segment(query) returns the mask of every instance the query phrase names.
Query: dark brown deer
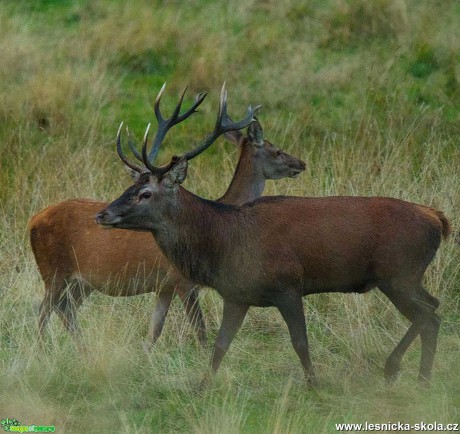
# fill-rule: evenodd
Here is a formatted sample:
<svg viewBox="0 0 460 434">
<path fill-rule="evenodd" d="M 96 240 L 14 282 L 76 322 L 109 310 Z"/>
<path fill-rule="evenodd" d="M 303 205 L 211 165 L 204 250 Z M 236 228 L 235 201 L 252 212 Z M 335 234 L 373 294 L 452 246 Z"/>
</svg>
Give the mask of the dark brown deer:
<svg viewBox="0 0 460 434">
<path fill-rule="evenodd" d="M 157 168 L 147 157 L 145 140 L 143 147 L 144 164 L 151 172 L 142 174 L 137 182 L 96 216 L 97 222 L 105 227 L 150 231 L 167 258 L 189 279 L 216 289 L 223 298 L 223 319 L 215 344 L 211 362 L 212 372 L 216 372 L 231 342 L 241 325 L 250 306 L 276 306 L 287 323 L 293 346 L 299 357 L 309 383 L 315 384 L 315 376 L 309 353 L 302 296 L 315 293 L 336 292 L 364 293 L 377 286 L 412 324 L 385 363 L 385 377 L 390 380 L 398 373 L 403 355 L 417 335 L 421 336 L 422 348 L 419 378 L 426 381 L 430 379 L 441 318 L 435 313 L 439 303 L 422 285 L 422 276 L 438 249 L 442 237 L 449 235 L 450 225 L 442 212 L 422 205 L 386 197 L 265 197 L 240 206 L 226 205 L 203 199 L 180 187 L 186 177 L 188 154 L 173 158 L 169 164 Z M 120 130 L 116 140 L 120 149 Z M 120 153 L 123 162 L 129 163 L 126 157 Z M 200 151 L 211 144 L 211 139 Z"/>
<path fill-rule="evenodd" d="M 52 310 L 57 312 L 68 330 L 75 334 L 79 329 L 76 318 L 76 311 L 86 297 L 96 290 L 108 296 L 130 296 L 156 291 L 160 294 L 152 317 L 148 340 L 152 345 L 161 334 L 170 304 L 176 292 L 183 302 L 187 315 L 195 329 L 202 344 L 206 341 L 205 326 L 195 291 L 196 284 L 185 278 L 171 266 L 152 239 L 150 234 L 139 232 L 129 232 L 121 230 L 108 231 L 95 224 L 94 215 L 108 203 L 86 199 L 73 199 L 50 206 L 33 217 L 30 222 L 30 241 L 36 261 L 45 284 L 45 296 L 40 309 L 39 329 L 42 336 Z M 238 164 L 228 190 L 218 201 L 224 203 L 241 204 L 259 197 L 263 191 L 266 180 L 297 176 L 306 167 L 302 161 L 282 151 L 263 138 L 263 128 L 256 119 L 249 125 L 246 138 L 239 130 L 225 133 L 227 138 L 239 145 L 240 153 Z M 159 107 L 162 90 L 155 103 L 155 112 L 158 118 L 162 119 Z M 135 169 L 132 176 L 137 179 L 141 173 Z"/>
</svg>

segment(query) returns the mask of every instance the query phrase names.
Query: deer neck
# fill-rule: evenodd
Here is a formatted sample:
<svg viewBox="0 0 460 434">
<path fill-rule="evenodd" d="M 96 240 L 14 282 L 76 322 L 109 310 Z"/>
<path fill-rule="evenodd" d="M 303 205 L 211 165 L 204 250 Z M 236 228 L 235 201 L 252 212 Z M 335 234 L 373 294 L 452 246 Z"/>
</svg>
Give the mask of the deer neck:
<svg viewBox="0 0 460 434">
<path fill-rule="evenodd" d="M 238 219 L 238 211 L 234 207 L 205 200 L 184 189 L 180 188 L 175 202 L 170 211 L 163 214 L 161 222 L 153 233 L 157 243 L 165 255 L 176 267 L 182 274 L 191 280 L 200 284 L 211 286 L 215 285 L 215 279 L 224 264 L 227 253 L 232 251 L 235 242 L 239 237 L 238 225 L 234 224 Z"/>
<path fill-rule="evenodd" d="M 261 197 L 265 187 L 265 178 L 259 164 L 258 158 L 253 153 L 252 145 L 246 143 L 242 145 L 239 160 L 233 178 L 226 192 L 221 198 L 216 201 L 225 204 L 240 205 L 249 202 Z"/>
</svg>

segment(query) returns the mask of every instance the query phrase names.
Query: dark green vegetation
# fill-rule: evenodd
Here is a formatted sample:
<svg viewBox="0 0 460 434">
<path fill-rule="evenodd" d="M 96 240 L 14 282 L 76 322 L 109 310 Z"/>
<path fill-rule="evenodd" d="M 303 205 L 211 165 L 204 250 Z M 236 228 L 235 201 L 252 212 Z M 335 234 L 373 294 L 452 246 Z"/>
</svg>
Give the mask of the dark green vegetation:
<svg viewBox="0 0 460 434">
<path fill-rule="evenodd" d="M 92 296 L 80 313 L 87 353 L 80 354 L 56 318 L 52 322 L 48 352 L 42 355 L 36 346 L 37 310 L 44 291 L 28 243 L 26 224 L 31 215 L 49 204 L 76 196 L 110 200 L 118 196 L 130 182 L 114 150 L 114 138 L 120 121 L 124 119 L 138 139 L 153 116 L 153 98 L 163 82 L 168 81 L 163 109 L 171 109 L 184 85 L 190 84 L 189 97 L 202 90 L 210 92 L 199 114 L 171 132 L 159 157 L 162 161 L 192 145 L 212 129 L 222 81 L 227 81 L 230 114 L 242 115 L 248 103 L 263 105 L 260 115 L 269 139 L 308 161 L 310 169 L 298 179 L 269 184 L 267 194 L 323 195 L 342 194 L 392 196 L 434 206 L 447 213 L 456 232 L 460 227 L 459 150 L 460 104 L 460 5 L 457 1 L 366 0 L 293 2 L 272 0 L 239 2 L 41 1 L 0 2 L 0 311 L 0 417 L 15 418 L 26 424 L 56 425 L 57 432 L 335 432 L 334 422 L 457 422 L 460 418 L 459 331 L 460 253 L 452 238 L 442 245 L 427 274 L 426 286 L 441 302 L 442 325 L 431 390 L 420 389 L 416 381 L 420 349 L 418 341 L 407 353 L 401 378 L 390 388 L 383 383 L 383 361 L 408 326 L 392 305 L 377 292 L 362 296 L 332 294 L 305 298 L 309 337 L 322 388 L 315 392 L 307 391 L 283 321 L 274 309 L 253 309 L 224 361 L 214 386 L 201 395 L 195 391 L 211 352 L 199 350 L 176 302 L 162 337 L 150 355 L 141 349 L 155 296 L 120 299 Z M 219 197 L 229 183 L 237 156 L 234 146 L 221 140 L 191 164 L 186 187 L 208 198 Z M 201 295 L 212 342 L 221 316 L 220 298 L 208 289 Z"/>
</svg>

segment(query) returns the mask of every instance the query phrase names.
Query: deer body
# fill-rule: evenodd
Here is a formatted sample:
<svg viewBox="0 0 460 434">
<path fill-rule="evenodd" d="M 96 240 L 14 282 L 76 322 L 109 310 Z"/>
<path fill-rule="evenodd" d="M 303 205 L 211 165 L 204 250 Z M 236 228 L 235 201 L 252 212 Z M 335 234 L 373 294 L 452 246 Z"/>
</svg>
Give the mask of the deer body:
<svg viewBox="0 0 460 434">
<path fill-rule="evenodd" d="M 195 289 L 196 283 L 186 278 L 172 266 L 149 234 L 144 232 L 129 232 L 121 230 L 108 231 L 95 224 L 94 217 L 97 212 L 109 204 L 87 199 L 73 199 L 50 206 L 33 217 L 29 223 L 31 245 L 42 277 L 45 283 L 45 297 L 40 310 L 39 328 L 42 335 L 52 309 L 56 310 L 70 332 L 78 332 L 76 311 L 86 297 L 96 290 L 108 296 L 131 296 L 156 291 L 160 295 L 153 314 L 149 334 L 150 343 L 154 343 L 161 334 L 170 304 L 175 293 L 182 299 L 188 317 L 203 345 L 206 340 L 205 325 Z M 261 140 L 262 128 L 258 122 L 252 122 L 246 138 L 239 131 L 228 133 L 227 138 L 237 144 L 240 149 L 239 161 L 232 181 L 226 193 L 218 202 L 240 204 L 258 197 L 262 194 L 266 180 L 297 176 L 306 167 L 302 161 L 283 152 L 266 140 Z M 68 295 L 64 292 L 67 286 L 73 283 L 68 290 Z"/>
<path fill-rule="evenodd" d="M 178 200 L 174 207 L 163 214 L 161 220 L 146 214 L 143 230 L 151 230 L 165 255 L 189 278 L 200 284 L 216 288 L 223 297 L 254 306 L 272 306 L 288 286 L 301 295 L 325 292 L 366 292 L 380 283 L 409 276 L 419 278 L 433 258 L 446 228 L 442 214 L 430 208 L 396 199 L 376 197 L 332 197 L 322 198 L 268 197 L 236 207 L 223 205 L 202 199 L 181 188 L 178 194 Z M 130 225 L 125 219 L 122 227 Z"/>
<path fill-rule="evenodd" d="M 215 288 L 223 298 L 223 317 L 211 361 L 212 371 L 216 372 L 231 342 L 241 325 L 250 306 L 276 306 L 287 324 L 293 345 L 311 385 L 315 383 L 315 374 L 310 358 L 302 296 L 313 293 L 336 292 L 365 292 L 377 286 L 411 323 L 406 333 L 387 359 L 385 365 L 385 377 L 390 380 L 398 373 L 403 355 L 416 337 L 420 334 L 422 346 L 419 379 L 429 381 L 436 348 L 440 319 L 435 312 L 440 302 L 425 290 L 422 284 L 423 274 L 436 253 L 442 238 L 449 234 L 450 225 L 443 213 L 431 208 L 397 199 L 377 197 L 328 197 L 322 198 L 266 197 L 238 206 L 225 205 L 203 199 L 180 187 L 186 177 L 188 160 L 210 146 L 229 120 L 226 114 L 226 96 L 223 91 L 216 127 L 206 144 L 179 157 L 174 157 L 166 166 L 156 167 L 147 156 L 147 129 L 142 150 L 143 161 L 149 172 L 141 174 L 136 183 L 96 216 L 97 222 L 109 228 L 150 231 L 165 255 L 184 275 L 195 282 Z M 121 151 L 120 129 L 117 136 L 117 147 L 120 158 L 127 164 L 131 164 Z"/>
</svg>

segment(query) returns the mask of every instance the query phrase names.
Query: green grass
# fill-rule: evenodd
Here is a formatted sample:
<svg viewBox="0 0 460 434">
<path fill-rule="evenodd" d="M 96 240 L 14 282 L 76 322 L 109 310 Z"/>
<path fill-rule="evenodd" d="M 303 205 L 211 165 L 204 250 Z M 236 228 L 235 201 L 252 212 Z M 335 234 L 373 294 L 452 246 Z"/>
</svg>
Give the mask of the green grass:
<svg viewBox="0 0 460 434">
<path fill-rule="evenodd" d="M 208 2 L 201 0 L 187 2 L 43 1 L 0 2 L 0 228 L 0 418 L 13 417 L 27 424 L 55 425 L 57 432 L 119 432 L 274 433 L 335 432 L 335 422 L 459 422 L 460 410 L 458 363 L 460 355 L 460 253 L 452 238 L 443 244 L 426 274 L 426 286 L 441 302 L 442 324 L 431 389 L 422 389 L 416 382 L 421 347 L 417 341 L 405 356 L 401 378 L 391 387 L 383 382 L 383 362 L 408 325 L 389 302 L 376 291 L 363 296 L 330 294 L 305 298 L 309 338 L 321 385 L 317 391 L 308 391 L 282 319 L 275 309 L 252 309 L 224 361 L 215 382 L 207 391 L 197 390 L 211 351 L 198 349 L 179 302 L 174 303 L 163 335 L 149 355 L 142 350 L 155 295 L 116 299 L 93 294 L 79 312 L 87 352 L 80 352 L 56 318 L 52 320 L 45 353 L 37 347 L 37 313 L 44 289 L 28 244 L 27 220 L 46 205 L 74 197 L 88 197 L 112 201 L 131 183 L 114 151 L 114 137 L 120 121 L 124 119 L 138 140 L 153 117 L 153 99 L 165 80 L 168 84 L 162 107 L 170 112 L 184 86 L 189 84 L 188 105 L 195 93 L 206 90 L 209 94 L 199 113 L 170 133 L 159 156 L 162 162 L 200 140 L 213 127 L 221 83 L 226 81 L 229 92 L 229 112 L 234 118 L 243 114 L 248 104 L 264 104 L 260 114 L 268 139 L 308 162 L 308 171 L 299 178 L 268 184 L 266 194 L 325 196 L 339 194 L 392 196 L 430 205 L 446 212 L 456 232 L 460 229 L 459 146 L 459 99 L 460 7 L 456 1 L 366 0 L 297 2 L 289 1 Z M 235 147 L 222 140 L 190 164 L 186 187 L 207 198 L 220 197 L 231 179 L 237 157 Z M 221 319 L 221 299 L 209 288 L 200 295 L 212 343 Z"/>
</svg>

